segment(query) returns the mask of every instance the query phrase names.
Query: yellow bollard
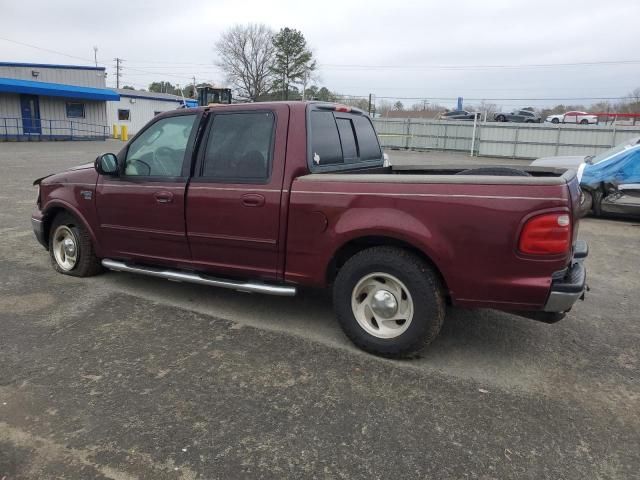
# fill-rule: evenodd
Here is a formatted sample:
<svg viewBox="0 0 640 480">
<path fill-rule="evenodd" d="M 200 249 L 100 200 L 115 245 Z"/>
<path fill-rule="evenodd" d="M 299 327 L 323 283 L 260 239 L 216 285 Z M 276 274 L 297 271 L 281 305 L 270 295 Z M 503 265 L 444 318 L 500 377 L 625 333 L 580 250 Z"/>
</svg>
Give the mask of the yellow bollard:
<svg viewBox="0 0 640 480">
<path fill-rule="evenodd" d="M 118 139 L 119 137 L 118 129 L 118 125 L 117 124 L 113 124 L 113 139 Z"/>
<path fill-rule="evenodd" d="M 122 125 L 121 128 L 121 140 L 126 142 L 127 140 L 128 142 L 128 129 L 126 125 Z"/>
</svg>

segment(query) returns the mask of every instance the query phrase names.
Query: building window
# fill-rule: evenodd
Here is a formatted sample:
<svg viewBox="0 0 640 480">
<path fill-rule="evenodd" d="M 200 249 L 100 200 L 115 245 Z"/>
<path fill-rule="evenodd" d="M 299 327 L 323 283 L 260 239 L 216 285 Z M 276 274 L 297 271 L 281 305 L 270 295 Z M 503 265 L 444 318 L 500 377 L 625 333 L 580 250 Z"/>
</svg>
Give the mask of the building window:
<svg viewBox="0 0 640 480">
<path fill-rule="evenodd" d="M 81 103 L 71 102 L 66 102 L 66 114 L 67 118 L 85 118 L 85 104 Z"/>
<path fill-rule="evenodd" d="M 126 109 L 118 109 L 118 120 L 121 121 L 129 121 L 130 119 L 130 110 Z"/>
</svg>

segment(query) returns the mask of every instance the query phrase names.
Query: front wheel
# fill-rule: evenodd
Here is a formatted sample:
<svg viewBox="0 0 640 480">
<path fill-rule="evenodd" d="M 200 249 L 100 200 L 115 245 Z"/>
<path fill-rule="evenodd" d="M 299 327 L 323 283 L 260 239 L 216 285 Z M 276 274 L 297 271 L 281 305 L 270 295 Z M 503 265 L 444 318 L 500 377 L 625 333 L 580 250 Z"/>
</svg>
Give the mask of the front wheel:
<svg viewBox="0 0 640 480">
<path fill-rule="evenodd" d="M 333 290 L 334 307 L 341 327 L 353 343 L 368 352 L 388 357 L 405 357 L 415 355 L 435 339 L 442 326 L 445 313 L 445 302 L 438 276 L 430 266 L 419 257 L 403 249 L 392 247 L 374 247 L 362 251 L 350 258 L 339 271 Z"/>
<path fill-rule="evenodd" d="M 501 122 L 506 122 L 506 117 L 503 115 L 499 115 L 496 117 L 496 121 Z"/>
<path fill-rule="evenodd" d="M 559 122 L 559 119 L 557 118 L 553 118 L 551 121 L 551 123 L 556 124 L 560 123 Z"/>
<path fill-rule="evenodd" d="M 102 271 L 101 263 L 95 255 L 90 235 L 84 226 L 72 216 L 66 213 L 60 213 L 54 219 L 50 230 L 49 245 L 49 250 L 52 266 L 57 272 L 73 276 L 84 277 L 95 275 Z"/>
</svg>

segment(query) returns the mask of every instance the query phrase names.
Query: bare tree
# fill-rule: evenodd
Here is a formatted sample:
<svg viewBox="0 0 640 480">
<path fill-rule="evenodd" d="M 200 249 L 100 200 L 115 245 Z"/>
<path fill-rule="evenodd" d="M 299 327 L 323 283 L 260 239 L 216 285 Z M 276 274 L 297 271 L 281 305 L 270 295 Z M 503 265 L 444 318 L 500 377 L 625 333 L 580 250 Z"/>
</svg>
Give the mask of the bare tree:
<svg viewBox="0 0 640 480">
<path fill-rule="evenodd" d="M 270 68 L 273 66 L 275 50 L 272 41 L 274 33 L 270 28 L 262 24 L 249 24 L 245 25 L 236 25 L 225 32 L 215 46 L 219 58 L 216 64 L 225 72 L 227 80 L 237 91 L 240 96 L 256 101 L 262 96 L 267 94 L 273 89 L 273 74 Z"/>
</svg>

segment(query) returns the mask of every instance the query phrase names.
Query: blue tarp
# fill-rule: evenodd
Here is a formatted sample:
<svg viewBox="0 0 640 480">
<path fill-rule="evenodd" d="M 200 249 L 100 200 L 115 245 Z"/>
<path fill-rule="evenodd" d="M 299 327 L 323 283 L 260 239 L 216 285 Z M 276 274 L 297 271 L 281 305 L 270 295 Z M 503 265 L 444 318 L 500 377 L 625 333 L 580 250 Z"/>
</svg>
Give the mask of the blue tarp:
<svg viewBox="0 0 640 480">
<path fill-rule="evenodd" d="M 640 183 L 640 145 L 637 145 L 616 154 L 610 158 L 599 162 L 595 164 L 586 164 L 580 182 L 583 185 L 595 187 L 602 182 L 612 183 L 616 185 L 634 183 Z"/>
<path fill-rule="evenodd" d="M 107 89 L 43 82 L 5 78 L 0 77 L 0 92 L 50 96 L 79 99 L 106 101 L 116 101 L 120 98 L 119 94 L 111 90 Z"/>
</svg>

